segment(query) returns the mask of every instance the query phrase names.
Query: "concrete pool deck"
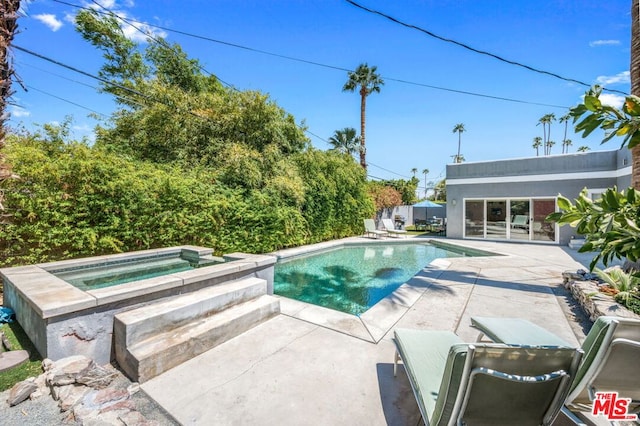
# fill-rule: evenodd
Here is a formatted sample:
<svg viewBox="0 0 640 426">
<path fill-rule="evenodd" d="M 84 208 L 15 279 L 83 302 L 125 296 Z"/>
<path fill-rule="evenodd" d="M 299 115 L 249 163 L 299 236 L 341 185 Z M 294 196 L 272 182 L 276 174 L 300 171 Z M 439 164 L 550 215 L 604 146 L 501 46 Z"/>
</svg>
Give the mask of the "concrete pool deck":
<svg viewBox="0 0 640 426">
<path fill-rule="evenodd" d="M 340 324 L 344 316 L 329 317 L 325 311 L 283 299 L 282 314 L 230 340 L 143 384 L 141 388 L 181 424 L 252 425 L 278 424 L 283 425 L 418 425 L 420 415 L 405 373 L 401 367 L 397 377 L 393 378 L 393 360 L 395 349 L 391 338 L 396 327 L 454 331 L 466 341 L 475 341 L 478 332 L 469 326 L 471 316 L 508 316 L 525 318 L 552 331 L 566 341 L 579 345 L 587 332 L 575 319 L 565 296 L 554 290 L 562 284 L 562 271 L 585 268 L 591 257 L 559 246 L 460 240 L 443 240 L 461 245 L 502 254 L 504 256 L 448 258 L 450 264 L 427 267 L 416 278 L 419 283 L 406 291 L 407 298 L 381 307 L 365 321 L 365 330 L 373 339 L 350 332 L 354 324 Z M 372 241 L 367 239 L 348 239 L 352 241 Z M 404 307 L 398 316 L 398 306 Z"/>
</svg>

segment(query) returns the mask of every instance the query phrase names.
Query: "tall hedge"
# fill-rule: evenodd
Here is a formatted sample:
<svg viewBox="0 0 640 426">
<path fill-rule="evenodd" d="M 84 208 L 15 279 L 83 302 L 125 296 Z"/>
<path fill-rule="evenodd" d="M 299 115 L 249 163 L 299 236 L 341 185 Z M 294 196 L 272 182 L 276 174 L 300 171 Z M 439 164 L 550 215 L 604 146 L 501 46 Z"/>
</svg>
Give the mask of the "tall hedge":
<svg viewBox="0 0 640 426">
<path fill-rule="evenodd" d="M 218 180 L 219 173 L 209 169 L 193 170 L 129 159 L 102 149 L 79 143 L 56 143 L 32 136 L 13 138 L 6 151 L 20 179 L 9 181 L 5 187 L 5 205 L 12 216 L 0 226 L 0 266 L 6 266 L 185 244 L 192 244 L 211 247 L 218 253 L 241 251 L 257 253 L 361 233 L 362 218 L 372 215 L 373 207 L 367 194 L 364 174 L 354 161 L 338 154 L 312 150 L 279 162 L 286 172 L 267 178 L 262 189 L 232 188 Z"/>
</svg>

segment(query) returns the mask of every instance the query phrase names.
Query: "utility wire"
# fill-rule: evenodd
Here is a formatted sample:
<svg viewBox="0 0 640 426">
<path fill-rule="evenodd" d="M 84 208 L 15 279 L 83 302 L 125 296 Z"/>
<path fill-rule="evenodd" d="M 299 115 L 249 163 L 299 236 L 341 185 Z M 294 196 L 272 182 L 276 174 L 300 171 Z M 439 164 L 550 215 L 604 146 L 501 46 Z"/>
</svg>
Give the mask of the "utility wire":
<svg viewBox="0 0 640 426">
<path fill-rule="evenodd" d="M 98 80 L 109 85 L 114 86 L 156 102 L 161 102 L 154 100 L 139 92 L 100 77 L 95 76 L 44 56 L 23 48 L 14 45 L 17 49 L 53 63 L 84 75 Z M 146 36 L 151 40 L 159 44 L 166 45 L 166 42 L 158 40 L 156 37 L 138 27 L 128 20 L 116 14 L 112 11 L 106 8 L 94 0 L 90 0 L 95 4 L 104 10 L 106 14 L 121 20 L 131 26 L 136 30 Z M 82 108 L 86 109 L 103 116 L 105 115 L 65 99 L 38 89 L 32 89 Z M 366 162 L 368 166 L 372 166 L 392 174 L 408 179 L 408 177 L 370 162 Z M 330 145 L 329 141 L 306 129 L 302 129 L 306 132 Z M 201 70 L 210 75 L 214 75 L 201 66 L 198 66 Z M 202 117 L 190 111 L 187 112 L 198 117 L 206 119 L 206 117 Z M 328 66 L 328 67 L 338 69 L 345 71 L 351 70 Z M 68 5 L 70 4 L 57 0 L 54 1 Z M 168 31 L 170 30 L 157 26 L 152 26 Z M 175 49 L 170 49 L 177 55 Z M 139 24 L 141 23 L 137 21 L 132 21 Z M 303 62 L 311 63 L 308 60 Z M 291 60 L 296 58 L 287 58 Z M 316 62 L 312 64 L 318 65 Z M 279 56 L 284 57 L 281 55 L 274 55 Z M 80 84 L 85 83 L 76 82 Z M 395 80 L 402 82 L 401 80 Z"/>
<path fill-rule="evenodd" d="M 568 78 L 552 72 L 539 69 L 519 62 L 506 59 L 496 54 L 475 48 L 461 42 L 438 35 L 426 29 L 402 21 L 382 12 L 363 6 L 352 0 L 344 0 L 348 3 L 362 10 L 382 17 L 402 26 L 419 31 L 429 36 L 445 42 L 451 43 L 473 52 L 491 57 L 505 63 L 527 69 L 527 70 L 551 76 L 555 78 L 574 83 L 584 86 L 591 87 L 592 85 L 572 78 Z M 604 90 L 625 95 L 629 95 L 627 93 L 619 90 L 602 88 Z"/>
<path fill-rule="evenodd" d="M 169 48 L 177 56 L 179 52 L 176 49 L 161 38 L 158 38 L 150 32 L 145 31 L 134 24 L 143 24 L 152 27 L 156 27 L 149 24 L 129 19 L 119 15 L 102 5 L 95 0 L 90 1 L 105 11 L 102 13 L 94 9 L 80 7 L 86 10 L 94 11 L 97 13 L 106 14 L 119 20 L 129 25 L 137 31 L 145 36 L 152 41 L 159 45 Z M 232 87 L 230 84 L 222 80 L 216 75 L 210 72 L 198 63 L 198 67 L 201 71 L 210 76 L 214 76 L 219 81 L 228 87 Z M 63 4 L 71 5 L 67 3 L 59 2 Z"/>
<path fill-rule="evenodd" d="M 276 53 L 254 48 L 233 43 L 187 32 L 157 25 L 147 23 L 143 23 L 150 27 L 160 29 L 164 31 L 170 32 L 215 43 L 224 45 L 249 51 L 290 60 L 328 68 L 348 72 L 352 70 L 346 68 L 330 65 L 308 60 L 293 57 Z M 88 10 L 88 8 L 60 0 L 54 0 L 52 1 L 72 7 Z M 142 23 L 141 21 L 131 20 L 133 22 Z"/>
<path fill-rule="evenodd" d="M 116 15 L 115 16 L 131 25 L 131 22 L 142 24 L 165 31 L 182 35 L 248 51 L 288 60 L 345 72 L 352 72 L 353 70 L 346 68 L 285 55 L 241 45 L 187 32 L 166 27 L 142 22 L 136 20 L 123 18 Z M 564 109 L 570 108 L 565 106 L 535 102 L 480 93 L 460 90 L 400 79 L 386 76 L 381 76 L 386 80 L 416 86 L 466 95 L 516 103 Z M 87 10 L 96 10 L 59 0 L 52 0 L 55 2 L 72 7 Z M 148 33 L 141 31 L 145 35 L 149 36 Z"/>
<path fill-rule="evenodd" d="M 45 91 L 34 87 L 29 85 L 25 85 L 28 89 L 36 91 L 59 100 L 70 104 L 83 109 L 93 112 L 93 113 L 106 118 L 108 117 L 107 115 L 99 112 L 87 107 L 66 99 Z"/>
<path fill-rule="evenodd" d="M 121 89 L 131 94 L 134 94 L 148 101 L 164 105 L 168 107 L 174 108 L 176 107 L 160 100 L 152 98 L 138 91 L 98 76 L 93 75 L 87 72 L 63 63 L 25 48 L 23 48 L 17 45 L 13 44 L 12 47 L 25 53 L 39 58 L 75 72 L 99 81 L 110 86 Z M 208 118 L 189 110 L 184 111 L 193 116 L 206 120 L 208 120 Z"/>
<path fill-rule="evenodd" d="M 371 166 L 382 170 L 395 175 L 408 179 L 410 179 L 409 177 L 385 168 L 377 165 L 368 161 L 367 162 L 367 166 Z M 306 132 L 329 145 L 331 145 L 331 144 L 327 139 L 323 138 L 312 132 L 307 129 L 305 129 L 305 133 Z"/>
<path fill-rule="evenodd" d="M 100 89 L 98 87 L 73 79 L 67 77 L 38 67 L 28 63 L 20 61 L 16 61 L 17 65 L 26 66 L 37 70 L 57 77 L 77 84 L 82 85 L 97 91 Z"/>
</svg>

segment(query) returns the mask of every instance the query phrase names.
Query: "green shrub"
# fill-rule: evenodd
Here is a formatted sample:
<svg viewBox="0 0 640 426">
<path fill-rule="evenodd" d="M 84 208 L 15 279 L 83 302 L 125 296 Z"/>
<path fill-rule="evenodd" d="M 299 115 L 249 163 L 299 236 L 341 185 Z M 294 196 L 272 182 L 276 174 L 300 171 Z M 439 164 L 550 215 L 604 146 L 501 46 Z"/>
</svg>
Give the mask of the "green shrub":
<svg viewBox="0 0 640 426">
<path fill-rule="evenodd" d="M 5 255 L 0 261 L 0 265 L 6 266 L 186 244 L 212 247 L 218 254 L 239 251 L 258 253 L 361 233 L 362 219 L 373 214 L 372 204 L 366 192 L 365 174 L 355 162 L 333 153 L 313 150 L 277 160 L 271 170 L 253 190 L 241 185 L 230 186 L 217 180 L 221 172 L 208 169 L 186 170 L 176 165 L 158 164 L 129 159 L 103 149 L 80 143 L 63 144 L 32 135 L 20 137 L 13 135 L 7 149 L 8 157 L 20 179 L 6 181 L 4 203 L 12 216 L 10 222 L 1 225 L 0 249 Z"/>
</svg>

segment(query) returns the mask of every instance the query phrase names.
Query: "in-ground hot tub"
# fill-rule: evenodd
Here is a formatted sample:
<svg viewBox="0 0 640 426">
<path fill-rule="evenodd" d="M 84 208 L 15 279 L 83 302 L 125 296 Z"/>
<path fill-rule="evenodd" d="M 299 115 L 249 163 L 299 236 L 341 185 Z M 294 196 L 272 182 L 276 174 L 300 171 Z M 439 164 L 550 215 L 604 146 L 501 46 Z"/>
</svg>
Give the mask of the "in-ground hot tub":
<svg viewBox="0 0 640 426">
<path fill-rule="evenodd" d="M 191 292 L 224 282 L 253 276 L 267 280 L 268 294 L 273 294 L 273 267 L 277 258 L 271 256 L 234 253 L 219 258 L 212 256 L 212 249 L 193 246 L 175 247 L 87 258 L 10 268 L 0 269 L 4 287 L 4 303 L 15 311 L 17 319 L 42 356 L 56 360 L 70 355 L 83 354 L 101 363 L 108 363 L 113 357 L 113 318 L 115 314 L 150 303 L 156 300 Z"/>
</svg>

